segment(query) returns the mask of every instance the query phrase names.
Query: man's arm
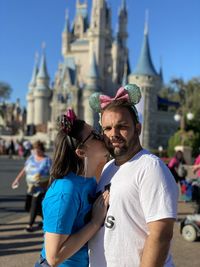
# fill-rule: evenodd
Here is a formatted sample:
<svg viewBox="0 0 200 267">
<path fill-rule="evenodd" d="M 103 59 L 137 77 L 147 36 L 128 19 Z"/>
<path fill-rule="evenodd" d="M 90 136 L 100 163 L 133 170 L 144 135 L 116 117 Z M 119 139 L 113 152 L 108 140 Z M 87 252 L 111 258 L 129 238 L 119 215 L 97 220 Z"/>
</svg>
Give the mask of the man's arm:
<svg viewBox="0 0 200 267">
<path fill-rule="evenodd" d="M 167 219 L 164 219 L 148 223 L 149 233 L 149 235 L 146 240 L 142 256 L 140 267 L 163 267 L 168 254 L 168 253 L 170 246 L 170 242 L 173 236 L 173 228 L 175 220 L 171 218 Z"/>
</svg>

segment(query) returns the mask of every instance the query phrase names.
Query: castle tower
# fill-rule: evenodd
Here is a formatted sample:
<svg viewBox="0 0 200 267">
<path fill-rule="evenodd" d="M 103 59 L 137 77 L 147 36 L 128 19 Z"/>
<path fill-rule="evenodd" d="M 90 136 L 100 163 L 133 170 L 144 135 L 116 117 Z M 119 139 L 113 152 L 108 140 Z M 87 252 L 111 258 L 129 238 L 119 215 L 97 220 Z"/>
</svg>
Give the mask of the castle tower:
<svg viewBox="0 0 200 267">
<path fill-rule="evenodd" d="M 119 7 L 118 16 L 118 21 L 116 35 L 116 39 L 113 43 L 112 49 L 113 65 L 113 82 L 114 80 L 117 85 L 117 89 L 123 82 L 124 74 L 124 67 L 127 63 L 128 59 L 128 50 L 126 45 L 127 37 L 128 39 L 127 26 L 127 18 L 128 20 L 126 4 L 125 0 L 122 0 L 122 3 L 120 9 Z"/>
<path fill-rule="evenodd" d="M 129 77 L 129 82 L 137 84 L 141 88 L 142 94 L 142 98 L 140 102 L 137 106 L 137 108 L 142 118 L 142 127 L 141 140 L 144 147 L 148 149 L 153 148 L 157 148 L 156 137 L 155 139 L 157 129 L 156 114 L 158 110 L 157 105 L 157 95 L 162 85 L 162 81 L 159 74 L 156 71 L 154 66 L 152 62 L 149 43 L 148 36 L 148 26 L 146 21 L 144 32 L 144 38 L 142 47 L 138 63 L 133 73 Z"/>
<path fill-rule="evenodd" d="M 49 106 L 51 95 L 51 91 L 49 87 L 49 76 L 47 71 L 45 54 L 44 50 L 44 46 L 39 70 L 36 79 L 36 84 L 35 89 L 33 94 L 34 98 L 34 125 L 38 127 L 38 128 L 42 127 L 47 124 L 47 123 L 50 118 L 50 106 Z M 46 129 L 42 130 L 40 131 L 45 131 Z"/>
<path fill-rule="evenodd" d="M 90 53 L 95 53 L 96 61 L 98 68 L 100 80 L 101 87 L 104 91 L 106 87 L 108 88 L 111 83 L 112 75 L 112 69 L 111 48 L 112 44 L 111 23 L 111 14 L 110 10 L 107 6 L 106 0 L 92 0 L 92 6 L 91 21 L 89 33 L 90 43 Z"/>
<path fill-rule="evenodd" d="M 73 34 L 76 40 L 77 39 L 81 39 L 83 38 L 88 27 L 88 20 L 87 5 L 87 1 L 83 3 L 79 3 L 81 2 L 78 0 L 76 2 L 76 16 L 74 21 L 73 30 Z"/>
<path fill-rule="evenodd" d="M 90 69 L 88 77 L 87 84 L 83 90 L 83 102 L 84 114 L 84 118 L 87 118 L 87 122 L 90 124 L 95 126 L 97 123 L 94 117 L 93 111 L 91 109 L 89 105 L 89 101 L 88 100 L 91 94 L 95 93 L 93 92 L 98 92 L 99 89 L 98 84 L 99 78 L 96 61 L 95 54 L 93 53 L 90 60 Z"/>
<path fill-rule="evenodd" d="M 27 102 L 27 119 L 26 124 L 29 125 L 33 125 L 34 123 L 34 98 L 33 93 L 35 89 L 36 83 L 36 79 L 38 72 L 38 54 L 36 54 L 35 58 L 35 62 L 34 66 L 31 80 L 29 84 L 29 91 L 26 98 Z"/>
</svg>

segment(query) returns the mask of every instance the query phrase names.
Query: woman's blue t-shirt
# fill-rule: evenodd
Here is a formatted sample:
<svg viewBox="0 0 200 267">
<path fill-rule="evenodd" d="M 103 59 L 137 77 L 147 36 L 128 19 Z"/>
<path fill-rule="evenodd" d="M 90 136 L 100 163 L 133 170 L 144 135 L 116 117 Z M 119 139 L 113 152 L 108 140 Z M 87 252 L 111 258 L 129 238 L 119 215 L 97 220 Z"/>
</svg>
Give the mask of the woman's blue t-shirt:
<svg viewBox="0 0 200 267">
<path fill-rule="evenodd" d="M 42 204 L 44 221 L 43 222 L 43 228 L 44 232 L 63 234 L 69 235 L 74 233 L 81 229 L 84 225 L 88 223 L 90 219 L 90 214 L 93 200 L 95 196 L 96 186 L 96 180 L 93 178 L 85 178 L 81 176 L 78 176 L 73 173 L 71 173 L 61 179 L 57 179 L 52 183 L 47 192 L 44 199 Z M 82 248 L 71 257 L 64 261 L 59 267 L 84 267 L 88 266 L 88 248 L 86 243 Z M 44 246 L 41 254 L 43 258 L 46 258 L 45 251 Z"/>
</svg>

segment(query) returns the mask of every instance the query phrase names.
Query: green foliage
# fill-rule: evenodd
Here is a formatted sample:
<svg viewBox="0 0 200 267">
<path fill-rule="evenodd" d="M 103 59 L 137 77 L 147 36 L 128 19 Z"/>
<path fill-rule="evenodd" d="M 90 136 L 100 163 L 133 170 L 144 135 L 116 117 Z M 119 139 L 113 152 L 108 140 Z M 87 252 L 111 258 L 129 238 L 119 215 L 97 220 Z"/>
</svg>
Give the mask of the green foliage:
<svg viewBox="0 0 200 267">
<path fill-rule="evenodd" d="M 200 141 L 200 82 L 200 77 L 195 77 L 190 80 L 186 82 L 181 78 L 175 78 L 171 79 L 170 83 L 166 86 L 160 91 L 160 96 L 168 99 L 171 101 L 175 101 L 180 103 L 180 107 L 176 110 L 173 110 L 186 118 L 186 123 L 184 131 L 177 131 L 170 139 L 168 143 L 168 155 L 171 156 L 174 154 L 174 147 L 181 144 L 191 146 L 192 148 L 192 152 L 193 156 L 199 153 Z M 188 112 L 192 112 L 195 118 L 191 121 L 187 121 L 186 115 Z"/>
<path fill-rule="evenodd" d="M 168 156 L 171 157 L 173 156 L 175 151 L 174 148 L 179 145 L 188 146 L 192 148 L 192 155 L 195 156 L 198 154 L 198 150 L 200 142 L 200 133 L 198 132 L 194 132 L 191 130 L 186 132 L 185 130 L 184 132 L 180 130 L 176 132 L 175 132 L 173 136 L 172 135 L 168 142 L 168 149 L 167 147 Z"/>
<path fill-rule="evenodd" d="M 12 91 L 12 90 L 11 86 L 7 83 L 0 81 L 0 101 L 7 99 L 9 99 L 10 95 Z"/>
</svg>

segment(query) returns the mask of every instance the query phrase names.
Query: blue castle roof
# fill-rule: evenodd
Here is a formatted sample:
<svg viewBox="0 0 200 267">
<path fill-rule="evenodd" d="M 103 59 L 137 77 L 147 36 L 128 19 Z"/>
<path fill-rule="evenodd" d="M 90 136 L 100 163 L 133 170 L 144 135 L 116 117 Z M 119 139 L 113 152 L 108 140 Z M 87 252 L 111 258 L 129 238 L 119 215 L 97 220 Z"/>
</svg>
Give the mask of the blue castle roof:
<svg viewBox="0 0 200 267">
<path fill-rule="evenodd" d="M 144 75 L 148 75 L 153 76 L 158 75 L 153 65 L 150 52 L 149 42 L 148 37 L 148 33 L 146 32 L 145 31 L 143 43 L 139 59 L 138 63 L 133 73 L 133 74 Z"/>
</svg>

